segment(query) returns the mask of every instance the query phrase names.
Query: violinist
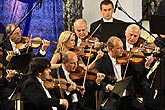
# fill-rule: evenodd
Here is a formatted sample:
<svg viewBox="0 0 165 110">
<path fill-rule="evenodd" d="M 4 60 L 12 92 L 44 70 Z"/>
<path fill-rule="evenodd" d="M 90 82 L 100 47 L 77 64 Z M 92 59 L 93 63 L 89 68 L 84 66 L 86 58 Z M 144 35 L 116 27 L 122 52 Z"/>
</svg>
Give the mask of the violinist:
<svg viewBox="0 0 165 110">
<path fill-rule="evenodd" d="M 17 24 L 9 24 L 6 28 L 6 32 L 8 36 L 8 37 L 2 44 L 3 50 L 5 50 L 3 57 L 3 60 L 5 60 L 4 63 L 5 67 L 8 63 L 9 61 L 10 63 L 11 58 L 15 55 L 19 55 L 25 53 L 26 53 L 26 49 L 25 51 L 21 51 L 15 46 L 23 40 L 23 38 L 21 34 L 21 30 L 20 27 L 19 27 L 15 29 L 16 25 Z M 43 44 L 40 50 L 37 55 L 37 56 L 41 56 L 44 57 L 46 53 L 46 50 L 50 44 L 50 42 L 46 40 L 43 40 L 42 42 Z M 28 49 L 28 53 L 33 52 L 33 50 L 34 49 L 30 48 Z M 13 29 L 14 31 L 12 34 Z"/>
<path fill-rule="evenodd" d="M 160 62 L 155 70 L 150 76 L 150 77 L 153 81 L 153 87 L 155 91 L 156 89 L 157 93 L 156 95 L 155 93 L 155 98 L 150 99 L 150 101 L 147 106 L 147 109 L 145 110 L 161 110 L 165 109 L 165 83 L 164 78 L 165 76 L 164 71 L 165 65 L 164 67 L 165 63 L 165 52 L 163 51 L 162 50 L 159 56 L 162 59 L 158 62 Z M 165 33 L 161 33 L 155 40 L 154 42 L 160 49 L 160 50 L 165 48 Z M 165 16 L 165 0 L 162 0 L 160 3 L 160 4 L 155 14 L 157 15 L 164 16 Z"/>
<path fill-rule="evenodd" d="M 74 33 L 70 31 L 65 31 L 61 33 L 59 37 L 57 46 L 54 52 L 53 56 L 51 60 L 51 69 L 58 68 L 60 66 L 61 66 L 62 61 L 62 57 L 65 52 L 70 50 L 71 49 L 75 47 L 75 33 Z"/>
<path fill-rule="evenodd" d="M 95 55 L 94 56 L 92 59 L 91 57 L 89 62 L 94 64 L 91 65 L 91 68 L 93 68 L 95 64 L 96 60 L 103 56 L 104 54 L 101 50 L 101 44 L 98 39 L 98 38 L 91 36 L 88 31 L 87 22 L 83 19 L 77 19 L 74 23 L 74 31 L 76 35 L 76 44 L 79 48 L 79 46 L 85 48 L 86 50 L 86 48 L 90 49 L 92 46 L 92 50 L 94 50 L 96 51 L 91 53 Z M 83 57 L 82 59 L 85 64 L 87 64 L 87 60 L 89 59 Z M 93 40 L 93 43 L 91 43 L 89 42 L 90 38 L 92 42 Z"/>
<path fill-rule="evenodd" d="M 154 61 L 154 59 L 153 55 L 149 56 L 145 57 L 147 58 L 141 58 L 143 59 L 142 62 L 138 63 L 139 64 L 132 63 L 132 68 L 133 68 L 137 71 L 139 75 L 134 77 L 136 78 L 136 81 L 134 83 L 135 87 L 136 86 L 135 90 L 136 94 L 138 94 L 142 95 L 143 99 L 144 106 L 145 105 L 146 105 L 150 98 L 153 97 L 153 91 L 154 90 L 150 89 L 150 84 L 147 78 L 146 77 L 146 76 L 149 71 L 153 61 Z M 140 47 L 140 44 L 142 44 L 146 41 L 144 39 L 140 37 L 140 32 L 141 34 L 140 28 L 139 26 L 135 24 L 130 24 L 132 25 L 129 25 L 125 31 L 125 34 L 126 40 L 123 40 L 124 44 L 125 44 L 124 46 L 127 51 L 129 51 L 133 52 L 132 50 L 137 47 Z M 145 53 L 144 54 L 145 56 Z"/>
<path fill-rule="evenodd" d="M 25 51 L 20 51 L 17 47 L 16 49 L 16 44 L 20 42 L 21 42 L 22 38 L 21 34 L 21 30 L 20 27 L 19 27 L 15 29 L 16 25 L 14 24 L 10 24 L 6 27 L 6 31 L 8 38 L 6 38 L 4 42 L 2 42 L 3 51 L 5 52 L 3 52 L 2 61 L 5 69 L 6 67 L 9 63 L 11 59 L 14 55 L 18 55 L 18 58 L 20 54 L 24 54 L 27 52 Z M 41 49 L 39 53 L 35 56 L 40 56 L 44 57 L 46 53 L 46 50 L 49 45 L 49 42 L 45 40 L 43 40 L 43 44 Z M 15 76 L 14 74 L 14 79 L 13 77 L 11 81 L 8 82 L 13 83 L 15 84 L 11 84 L 15 87 L 12 87 L 12 90 L 14 90 L 16 86 L 16 85 L 19 81 L 20 80 L 19 76 Z M 4 71 L 2 76 L 2 80 L 6 80 L 5 79 L 8 75 L 6 71 Z M 31 48 L 30 47 L 28 53 L 33 53 L 33 49 Z M 8 85 L 4 85 L 2 89 L 4 89 L 4 91 L 7 87 L 8 89 Z M 11 68 L 13 69 L 17 69 L 19 72 L 19 68 Z M 5 100 L 6 102 L 8 101 L 7 96 Z M 14 31 L 12 34 L 13 29 Z M 3 82 L 2 85 L 4 84 Z M 27 64 L 26 66 L 28 66 Z"/>
<path fill-rule="evenodd" d="M 124 52 L 123 47 L 123 42 L 119 38 L 115 36 L 112 36 L 108 39 L 107 43 L 108 49 L 108 53 L 103 56 L 103 57 L 98 60 L 97 60 L 95 68 L 100 72 L 105 74 L 106 75 L 112 76 L 117 78 L 117 81 L 122 80 L 124 77 L 125 72 L 126 68 L 126 65 L 118 64 L 117 62 L 117 58 L 121 56 L 122 56 L 123 52 Z M 143 105 L 139 102 L 138 101 L 134 96 L 135 88 L 133 84 L 133 83 L 135 79 L 133 78 L 126 89 L 127 92 L 125 92 L 123 93 L 123 97 L 120 98 L 119 104 L 119 110 L 144 110 L 144 109 Z M 108 97 L 111 92 L 112 91 L 114 87 L 114 83 L 103 80 L 103 88 L 105 89 L 98 91 L 100 92 L 99 96 L 100 94 L 99 100 L 100 98 L 99 104 L 100 102 L 99 106 L 101 105 L 102 101 Z M 134 70 L 131 65 L 129 65 L 127 70 L 126 77 L 130 75 L 130 73 L 134 73 L 138 75 L 138 72 Z M 110 105 L 107 107 L 111 108 L 112 107 L 117 108 L 113 110 L 115 110 L 118 109 L 118 106 L 114 106 Z M 119 99 L 114 99 L 117 100 Z M 129 94 L 126 94 L 127 93 Z"/>
<path fill-rule="evenodd" d="M 29 72 L 28 70 L 29 75 L 28 79 L 25 80 L 22 85 L 21 92 L 21 99 L 24 103 L 24 110 L 57 110 L 57 109 L 61 104 L 66 110 L 68 107 L 68 101 L 65 99 L 57 98 L 56 95 L 52 89 L 52 91 L 45 88 L 44 83 L 44 82 L 49 76 L 51 72 L 50 67 L 51 65 L 49 60 L 43 57 L 36 57 L 34 58 L 33 58 L 29 65 Z"/>
<path fill-rule="evenodd" d="M 82 83 L 81 79 L 78 81 L 74 82 L 70 77 L 71 72 L 74 72 L 78 67 L 78 59 L 77 55 L 73 52 L 72 51 L 68 51 L 63 55 L 62 60 L 62 65 L 57 69 L 53 71 L 52 71 L 51 75 L 55 78 L 58 78 L 60 75 L 60 78 L 63 78 L 67 80 L 67 82 L 71 83 L 71 87 L 70 85 L 67 90 L 63 91 L 64 97 L 65 99 L 66 97 L 69 102 L 69 110 L 83 110 L 87 109 L 83 106 L 84 104 L 84 99 L 88 96 L 92 95 L 95 91 L 96 90 L 101 87 L 101 80 L 105 77 L 101 73 L 97 75 L 97 77 L 95 81 L 94 80 L 92 84 L 87 84 L 87 82 L 86 82 L 84 90 L 80 91 L 76 91 L 76 85 L 82 85 Z M 57 90 L 57 92 L 56 94 L 60 94 Z M 58 74 L 59 72 L 59 76 Z M 61 95 L 57 95 L 59 96 Z M 83 98 L 82 96 L 83 94 Z M 95 103 L 94 101 L 93 103 Z"/>
<path fill-rule="evenodd" d="M 58 44 L 56 49 L 51 60 L 51 69 L 57 68 L 61 65 L 62 61 L 62 57 L 65 52 L 70 50 L 74 49 L 75 45 L 75 40 L 76 38 L 75 33 L 74 33 L 70 31 L 65 31 L 61 33 L 59 37 Z M 82 49 L 78 50 L 79 62 L 83 67 L 87 67 L 86 66 L 82 60 L 81 61 L 81 57 L 85 56 L 86 53 L 83 53 L 85 52 L 80 50 Z M 103 53 L 100 52 L 95 59 L 95 60 L 99 59 L 102 55 Z M 89 65 L 89 68 L 93 68 L 95 63 L 93 63 L 95 62 L 91 63 L 91 65 Z"/>
</svg>

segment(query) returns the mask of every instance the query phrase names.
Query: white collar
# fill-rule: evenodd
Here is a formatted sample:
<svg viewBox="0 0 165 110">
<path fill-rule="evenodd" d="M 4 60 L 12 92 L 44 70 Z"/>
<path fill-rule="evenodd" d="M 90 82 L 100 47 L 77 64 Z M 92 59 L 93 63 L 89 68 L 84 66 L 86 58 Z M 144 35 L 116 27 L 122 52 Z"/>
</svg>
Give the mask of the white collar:
<svg viewBox="0 0 165 110">
<path fill-rule="evenodd" d="M 15 46 L 17 44 L 14 42 L 10 39 L 9 39 L 11 43 L 12 46 Z"/>
<path fill-rule="evenodd" d="M 129 51 L 130 51 L 131 48 L 133 48 L 133 45 L 128 43 L 126 40 L 126 50 Z"/>
<path fill-rule="evenodd" d="M 109 20 L 107 20 L 103 18 L 103 21 L 106 22 L 113 22 L 113 18 L 112 18 Z"/>
<path fill-rule="evenodd" d="M 77 46 L 81 46 L 80 45 L 82 41 L 79 37 L 77 41 Z"/>
<path fill-rule="evenodd" d="M 41 84 L 43 85 L 43 82 L 41 78 L 37 77 L 36 77 Z"/>
<path fill-rule="evenodd" d="M 116 58 L 110 57 L 112 56 L 108 53 L 109 56 L 113 64 L 116 64 Z"/>
</svg>

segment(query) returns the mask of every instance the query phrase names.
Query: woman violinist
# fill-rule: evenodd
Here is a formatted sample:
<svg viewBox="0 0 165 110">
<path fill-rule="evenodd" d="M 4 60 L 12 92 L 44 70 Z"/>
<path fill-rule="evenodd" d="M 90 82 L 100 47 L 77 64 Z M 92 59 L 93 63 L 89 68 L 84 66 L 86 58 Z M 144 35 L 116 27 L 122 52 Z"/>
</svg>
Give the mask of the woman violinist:
<svg viewBox="0 0 165 110">
<path fill-rule="evenodd" d="M 61 33 L 59 38 L 57 47 L 53 56 L 51 60 L 51 65 L 52 63 L 51 69 L 52 69 L 56 68 L 60 66 L 62 62 L 62 57 L 65 52 L 73 49 L 74 51 L 75 45 L 75 40 L 76 38 L 75 33 L 74 33 L 70 31 L 65 31 Z M 93 68 L 95 63 L 97 59 L 101 57 L 103 53 L 100 52 L 95 59 L 95 61 L 90 64 L 88 68 L 90 69 L 90 68 L 92 69 Z M 86 56 L 86 53 L 82 52 L 84 51 L 79 50 L 75 52 L 79 55 L 78 56 L 82 57 L 80 56 Z M 86 67 L 84 63 L 81 59 L 80 57 L 79 61 L 81 61 L 80 64 L 84 67 Z"/>
</svg>

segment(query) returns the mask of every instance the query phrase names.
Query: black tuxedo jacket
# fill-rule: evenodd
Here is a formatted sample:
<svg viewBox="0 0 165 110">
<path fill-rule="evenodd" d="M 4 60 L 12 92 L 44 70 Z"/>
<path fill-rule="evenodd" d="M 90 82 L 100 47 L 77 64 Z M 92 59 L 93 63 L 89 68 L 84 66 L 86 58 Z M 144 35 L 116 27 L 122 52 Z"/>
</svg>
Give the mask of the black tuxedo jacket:
<svg viewBox="0 0 165 110">
<path fill-rule="evenodd" d="M 69 106 L 69 110 L 74 108 L 75 104 L 72 103 L 72 100 L 71 95 L 75 93 L 77 94 L 78 98 L 78 104 L 75 106 L 77 106 L 77 110 L 78 109 L 84 110 L 89 107 L 90 109 L 90 110 L 94 109 L 93 107 L 95 107 L 95 100 L 93 101 L 91 100 L 87 103 L 85 102 L 89 100 L 87 99 L 91 97 L 91 95 L 94 95 L 96 90 L 100 89 L 101 87 L 102 89 L 102 85 L 97 85 L 95 81 L 91 81 L 87 80 L 85 84 L 85 89 L 86 89 L 85 93 L 83 97 L 82 96 L 80 92 L 75 90 L 73 91 L 71 91 L 70 95 L 66 95 L 65 91 L 64 93 L 64 97 L 68 100 L 70 108 Z M 62 68 L 62 67 L 61 65 L 58 69 L 59 69 L 60 78 L 62 78 L 66 79 L 64 72 Z M 54 69 L 56 70 L 53 70 L 51 74 L 54 78 L 58 78 L 57 73 L 57 69 Z M 82 80 L 74 81 L 77 85 L 82 85 L 83 83 L 83 78 Z M 59 95 L 56 97 L 61 97 L 59 90 L 57 92 L 56 90 L 56 95 Z M 92 107 L 92 109 L 90 108 Z"/>
<path fill-rule="evenodd" d="M 47 96 L 41 84 L 35 76 L 29 76 L 29 77 L 23 84 L 21 90 L 21 100 L 23 100 L 24 104 L 24 110 L 52 110 L 52 106 L 56 106 L 57 107 L 59 106 L 60 100 L 55 97 L 55 93 L 54 95 L 53 92 L 49 92 L 52 98 L 47 98 Z"/>
<path fill-rule="evenodd" d="M 99 20 L 94 22 L 90 25 L 90 33 L 93 33 L 95 29 L 96 29 L 98 25 L 103 23 L 103 21 L 104 23 L 103 18 Z M 98 38 L 100 41 L 102 36 L 101 35 L 102 26 L 100 26 L 94 34 L 93 36 Z M 113 18 L 113 22 L 117 23 L 120 22 L 118 23 L 122 22 L 123 22 L 123 21 L 115 19 L 116 18 Z"/>
</svg>

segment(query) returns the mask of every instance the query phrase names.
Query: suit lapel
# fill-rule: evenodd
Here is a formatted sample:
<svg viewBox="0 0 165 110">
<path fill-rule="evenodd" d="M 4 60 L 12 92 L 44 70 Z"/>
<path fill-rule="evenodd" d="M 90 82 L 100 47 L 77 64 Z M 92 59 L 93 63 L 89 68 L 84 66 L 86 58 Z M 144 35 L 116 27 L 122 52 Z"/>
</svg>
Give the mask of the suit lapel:
<svg viewBox="0 0 165 110">
<path fill-rule="evenodd" d="M 105 66 L 107 66 L 107 69 L 108 73 L 112 75 L 112 76 L 116 76 L 115 75 L 113 67 L 112 62 L 108 54 L 106 54 L 105 59 L 104 63 L 105 61 Z"/>
</svg>

